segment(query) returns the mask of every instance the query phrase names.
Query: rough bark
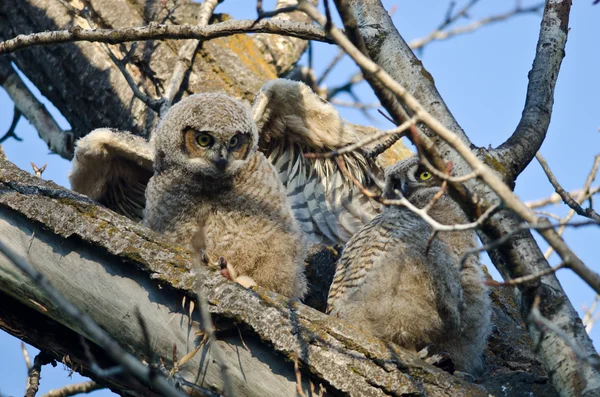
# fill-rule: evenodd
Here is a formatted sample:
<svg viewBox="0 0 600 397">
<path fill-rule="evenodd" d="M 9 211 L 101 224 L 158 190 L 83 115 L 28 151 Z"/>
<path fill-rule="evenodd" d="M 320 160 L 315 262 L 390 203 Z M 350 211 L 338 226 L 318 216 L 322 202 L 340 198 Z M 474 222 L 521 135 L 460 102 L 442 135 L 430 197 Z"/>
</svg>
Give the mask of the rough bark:
<svg viewBox="0 0 600 397">
<path fill-rule="evenodd" d="M 147 135 L 157 121 L 157 115 L 134 97 L 130 88 L 119 71 L 98 43 L 72 43 L 45 48 L 39 47 L 22 50 L 12 55 L 16 64 L 52 103 L 57 107 L 70 123 L 76 137 L 81 137 L 94 128 L 108 126 L 131 131 L 140 135 Z M 193 69 L 187 80 L 186 92 L 222 91 L 250 101 L 264 82 L 277 76 L 275 66 L 266 61 L 253 39 L 244 35 L 209 40 L 201 46 L 194 61 Z M 65 29 L 77 24 L 77 18 L 58 2 L 43 0 L 7 0 L 0 3 L 0 39 L 14 38 L 18 34 L 52 30 Z M 153 97 L 160 97 L 170 78 L 182 41 L 148 41 L 138 44 L 127 67 L 130 73 L 146 93 Z M 142 26 L 152 20 L 163 21 L 167 12 L 144 1 L 91 0 L 84 2 L 91 11 L 94 23 L 101 28 Z M 183 2 L 165 23 L 195 23 L 194 17 L 197 13 L 198 3 Z M 117 56 L 122 58 L 130 48 L 130 44 L 112 47 Z M 288 57 L 286 62 L 291 64 L 297 60 Z M 72 2 L 76 7 L 78 2 Z"/>
<path fill-rule="evenodd" d="M 530 161 L 543 141 L 549 124 L 553 101 L 553 93 L 561 61 L 564 53 L 571 0 L 550 0 L 546 4 L 533 68 L 528 89 L 527 101 L 521 122 L 515 133 L 497 152 L 478 148 L 481 159 L 502 176 L 509 186 L 514 186 L 515 179 Z M 466 143 L 471 143 L 458 125 L 436 90 L 432 78 L 405 43 L 379 0 L 348 0 L 371 58 L 419 100 L 423 107 Z M 600 374 L 574 356 L 567 342 L 556 334 L 540 331 L 531 322 L 527 322 L 529 332 L 538 343 L 543 361 L 555 387 L 562 396 L 583 395 L 595 396 L 600 394 Z M 551 274 L 532 283 L 520 285 L 516 295 L 522 317 L 527 319 L 535 296 L 540 294 L 543 315 L 562 329 L 581 350 L 591 355 L 596 355 L 592 342 L 582 326 L 581 320 L 566 295 L 555 275 Z M 530 232 L 524 232 L 515 235 L 507 244 L 489 252 L 494 264 L 505 279 L 511 279 L 548 269 L 548 264 Z M 480 234 L 482 241 L 487 243 L 515 230 L 521 221 L 516 215 L 507 211 L 502 211 L 485 224 Z M 470 192 L 471 202 L 463 204 L 465 210 L 475 219 L 478 209 L 485 208 L 498 201 L 497 195 L 481 181 L 472 180 L 464 184 Z M 445 161 L 452 161 L 454 171 L 459 175 L 469 173 L 469 166 L 449 145 L 430 131 L 425 131 L 436 143 L 436 148 Z"/>
<path fill-rule="evenodd" d="M 195 347 L 194 332 L 200 328 L 195 314 L 188 319 L 189 303 L 195 297 L 193 264 L 187 251 L 167 243 L 150 231 L 96 204 L 87 198 L 35 177 L 15 167 L 0 154 L 0 231 L 3 241 L 29 260 L 68 298 L 93 318 L 129 351 L 139 356 L 146 350 L 142 331 L 133 314 L 136 309 L 141 312 L 151 333 L 154 363 L 162 356 L 171 367 L 174 344 L 180 357 Z M 298 354 L 306 389 L 308 380 L 323 385 L 330 395 L 379 396 L 389 395 L 464 396 L 485 396 L 504 385 L 516 390 L 508 396 L 522 396 L 521 392 L 542 387 L 551 392 L 541 369 L 537 366 L 526 335 L 511 323 L 510 330 L 525 347 L 512 359 L 520 362 L 512 367 L 494 352 L 488 353 L 489 370 L 486 376 L 489 386 L 469 384 L 421 361 L 409 352 L 356 331 L 338 320 L 299 303 L 291 303 L 281 296 L 261 289 L 245 290 L 236 284 L 225 281 L 218 273 L 205 269 L 197 276 L 210 305 L 209 309 L 221 330 L 218 342 L 226 353 L 238 391 L 243 396 L 295 396 L 296 388 L 292 357 Z M 4 257 L 0 257 L 0 292 L 3 304 L 0 310 L 0 327 L 39 348 L 50 351 L 54 357 L 89 376 L 89 362 L 76 336 L 82 333 L 77 324 L 64 317 L 40 292 L 34 283 L 19 272 Z M 221 388 L 220 368 L 211 357 L 209 347 L 204 347 L 179 373 L 187 379 L 216 390 Z M 108 380 L 112 389 L 120 393 L 130 389 L 151 395 L 127 376 Z M 112 365 L 101 352 L 94 349 L 94 357 L 104 368 Z M 499 307 L 501 317 L 511 319 L 514 314 Z M 500 332 L 504 333 L 505 325 L 498 323 Z M 188 303 L 182 307 L 184 296 Z M 325 261 L 334 264 L 329 256 Z"/>
</svg>

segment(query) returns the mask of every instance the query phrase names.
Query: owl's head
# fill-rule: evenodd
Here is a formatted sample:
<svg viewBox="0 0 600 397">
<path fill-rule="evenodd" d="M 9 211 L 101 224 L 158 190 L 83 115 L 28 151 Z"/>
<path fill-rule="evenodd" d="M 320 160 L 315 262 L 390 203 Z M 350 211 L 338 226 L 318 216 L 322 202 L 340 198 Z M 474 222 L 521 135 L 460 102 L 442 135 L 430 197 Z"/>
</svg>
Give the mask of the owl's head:
<svg viewBox="0 0 600 397">
<path fill-rule="evenodd" d="M 240 170 L 257 148 L 258 140 L 258 130 L 252 118 L 249 106 L 224 94 L 216 93 L 203 93 L 189 96 L 170 108 L 161 120 L 151 139 L 155 154 L 155 168 L 158 172 L 173 167 L 178 167 L 194 175 L 218 179 L 230 177 Z"/>
<path fill-rule="evenodd" d="M 424 166 L 420 164 L 417 156 L 411 156 L 391 166 L 386 169 L 386 181 L 384 191 L 384 197 L 391 199 L 399 198 L 395 191 L 399 191 L 405 197 L 413 204 L 420 208 L 424 207 L 440 189 L 443 181 L 438 177 L 434 175 Z"/>
</svg>

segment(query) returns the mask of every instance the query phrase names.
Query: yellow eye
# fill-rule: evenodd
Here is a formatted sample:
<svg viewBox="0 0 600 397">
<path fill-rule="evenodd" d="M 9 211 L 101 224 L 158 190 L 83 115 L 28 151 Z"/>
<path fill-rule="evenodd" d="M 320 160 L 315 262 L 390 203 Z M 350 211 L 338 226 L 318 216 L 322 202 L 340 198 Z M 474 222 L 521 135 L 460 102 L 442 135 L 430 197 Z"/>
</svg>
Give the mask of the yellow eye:
<svg viewBox="0 0 600 397">
<path fill-rule="evenodd" d="M 238 135 L 236 135 L 231 138 L 229 142 L 229 148 L 236 148 L 239 143 L 239 139 Z"/>
<path fill-rule="evenodd" d="M 422 172 L 419 176 L 420 180 L 425 181 L 431 178 L 432 176 L 433 175 L 429 172 L 425 171 L 426 172 Z"/>
<path fill-rule="evenodd" d="M 214 141 L 214 139 L 211 135 L 204 133 L 199 133 L 196 138 L 197 143 L 202 147 L 208 147 L 212 145 Z"/>
</svg>

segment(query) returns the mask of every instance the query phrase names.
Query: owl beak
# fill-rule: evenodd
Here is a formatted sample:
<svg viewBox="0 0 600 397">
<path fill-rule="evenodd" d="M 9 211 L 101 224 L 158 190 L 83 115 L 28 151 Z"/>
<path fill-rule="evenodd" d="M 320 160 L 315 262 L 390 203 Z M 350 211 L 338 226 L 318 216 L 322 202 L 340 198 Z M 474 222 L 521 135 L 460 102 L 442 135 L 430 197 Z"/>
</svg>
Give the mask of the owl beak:
<svg viewBox="0 0 600 397">
<path fill-rule="evenodd" d="M 219 157 L 213 162 L 216 167 L 219 171 L 224 171 L 227 166 L 228 162 L 227 158 Z"/>
</svg>

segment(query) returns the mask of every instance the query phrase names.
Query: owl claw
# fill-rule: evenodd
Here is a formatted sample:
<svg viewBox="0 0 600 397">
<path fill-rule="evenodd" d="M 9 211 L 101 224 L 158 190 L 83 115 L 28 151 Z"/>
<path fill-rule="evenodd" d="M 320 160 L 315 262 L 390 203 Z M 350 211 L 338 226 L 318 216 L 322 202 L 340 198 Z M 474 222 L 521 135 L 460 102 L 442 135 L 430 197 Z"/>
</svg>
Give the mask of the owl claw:
<svg viewBox="0 0 600 397">
<path fill-rule="evenodd" d="M 435 345 L 429 345 L 417 352 L 417 356 L 429 364 L 439 368 L 443 370 L 452 374 L 455 370 L 454 363 L 451 356 L 446 352 L 442 351 L 438 351 L 434 353 Z"/>
<path fill-rule="evenodd" d="M 217 263 L 220 269 L 222 275 L 229 280 L 233 281 L 239 284 L 245 288 L 250 288 L 257 285 L 255 281 L 251 278 L 247 276 L 237 276 L 237 273 L 231 264 L 228 263 L 224 257 L 220 257 Z"/>
</svg>

